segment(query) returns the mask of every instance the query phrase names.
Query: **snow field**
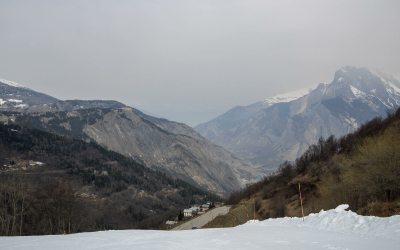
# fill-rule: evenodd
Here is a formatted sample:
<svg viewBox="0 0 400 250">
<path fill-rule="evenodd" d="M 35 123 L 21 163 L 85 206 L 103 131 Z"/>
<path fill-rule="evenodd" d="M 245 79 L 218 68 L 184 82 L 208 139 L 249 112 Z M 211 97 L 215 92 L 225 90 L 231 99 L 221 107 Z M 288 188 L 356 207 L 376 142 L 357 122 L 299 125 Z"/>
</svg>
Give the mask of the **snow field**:
<svg viewBox="0 0 400 250">
<path fill-rule="evenodd" d="M 0 237 L 0 248 L 19 250 L 26 249 L 33 250 L 60 249 L 87 250 L 91 249 L 102 250 L 117 249 L 121 250 L 130 249 L 183 249 L 187 250 L 212 249 L 230 250 L 235 249 L 268 249 L 272 250 L 307 249 L 400 249 L 400 215 L 387 218 L 381 218 L 370 216 L 361 216 L 345 210 L 349 205 L 342 205 L 333 210 L 308 215 L 303 223 L 302 218 L 288 218 L 271 219 L 263 221 L 250 221 L 246 224 L 234 228 L 206 229 L 179 231 L 126 230 L 114 231 L 106 231 L 65 235 L 39 236 L 11 237 Z"/>
</svg>

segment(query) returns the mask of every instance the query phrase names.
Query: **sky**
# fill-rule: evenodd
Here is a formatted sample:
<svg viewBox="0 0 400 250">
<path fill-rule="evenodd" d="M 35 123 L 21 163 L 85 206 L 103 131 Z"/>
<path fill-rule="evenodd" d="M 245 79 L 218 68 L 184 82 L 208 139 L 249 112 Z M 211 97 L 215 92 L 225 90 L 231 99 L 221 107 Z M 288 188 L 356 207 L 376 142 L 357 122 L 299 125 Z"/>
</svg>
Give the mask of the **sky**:
<svg viewBox="0 0 400 250">
<path fill-rule="evenodd" d="M 326 1 L 266 0 L 204 0 L 200 1 L 182 0 L 134 0 L 93 0 L 79 1 L 38 0 L 32 1 L 0 0 L 0 78 L 14 81 L 37 91 L 42 92 L 63 100 L 72 99 L 93 99 L 116 100 L 154 115 L 193 126 L 212 119 L 239 105 L 248 105 L 272 96 L 303 88 L 318 83 L 329 83 L 333 80 L 334 72 L 345 66 L 367 67 L 383 69 L 400 79 L 400 1 L 338 0 Z"/>
</svg>

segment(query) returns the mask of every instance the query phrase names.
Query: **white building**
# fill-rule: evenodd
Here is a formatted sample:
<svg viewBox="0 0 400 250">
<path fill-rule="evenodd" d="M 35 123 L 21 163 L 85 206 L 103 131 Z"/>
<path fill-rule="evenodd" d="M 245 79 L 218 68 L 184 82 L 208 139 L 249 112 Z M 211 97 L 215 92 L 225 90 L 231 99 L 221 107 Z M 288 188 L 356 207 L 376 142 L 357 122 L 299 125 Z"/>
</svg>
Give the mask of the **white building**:
<svg viewBox="0 0 400 250">
<path fill-rule="evenodd" d="M 200 209 L 200 207 L 194 206 L 188 209 L 191 209 L 189 210 L 195 211 L 199 211 Z"/>
<path fill-rule="evenodd" d="M 192 210 L 190 209 L 184 209 L 183 214 L 184 212 L 184 217 L 191 217 L 192 215 Z"/>
</svg>

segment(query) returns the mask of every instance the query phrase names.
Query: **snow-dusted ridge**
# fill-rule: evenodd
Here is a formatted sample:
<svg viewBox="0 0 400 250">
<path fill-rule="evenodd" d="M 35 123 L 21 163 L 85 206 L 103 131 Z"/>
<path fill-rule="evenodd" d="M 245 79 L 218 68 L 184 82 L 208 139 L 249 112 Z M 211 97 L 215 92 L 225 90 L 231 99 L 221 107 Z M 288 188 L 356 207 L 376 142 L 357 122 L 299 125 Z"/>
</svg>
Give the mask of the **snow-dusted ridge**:
<svg viewBox="0 0 400 250">
<path fill-rule="evenodd" d="M 368 95 L 367 94 L 351 85 L 350 86 L 351 90 L 355 97 L 358 98 L 364 98 Z"/>
<path fill-rule="evenodd" d="M 282 94 L 275 95 L 275 96 L 264 99 L 262 102 L 272 105 L 278 103 L 286 102 L 290 102 L 298 99 L 308 94 L 319 86 L 319 84 L 314 84 L 314 85 L 294 91 Z M 380 78 L 382 82 L 385 86 L 387 92 L 391 95 L 400 95 L 400 82 L 391 75 L 391 74 L 379 69 L 375 69 L 365 68 L 368 70 L 374 75 Z M 366 93 L 351 85 L 351 89 L 356 98 L 365 98 L 371 95 Z M 345 81 L 343 77 L 339 77 L 336 81 L 341 82 Z M 339 70 L 347 74 L 348 74 L 344 66 Z M 325 84 L 326 87 L 331 84 Z M 387 106 L 387 103 L 383 103 Z"/>
<path fill-rule="evenodd" d="M 358 249 L 362 250 L 377 249 L 399 249 L 400 241 L 400 216 L 394 216 L 386 218 L 381 218 L 370 216 L 361 216 L 345 210 L 349 205 L 341 205 L 335 209 L 308 215 L 304 221 L 300 218 L 289 218 L 269 219 L 261 222 L 252 220 L 245 224 L 234 228 L 205 229 L 178 231 L 144 230 L 129 230 L 107 231 L 66 235 L 33 236 L 11 237 L 0 237 L 0 244 L 3 249 L 23 250 L 60 249 L 105 250 L 116 249 L 123 250 L 158 249 L 163 250 L 174 249 L 194 249 L 198 250 L 205 249 L 209 250 L 214 249 L 226 250 L 249 249 L 287 250 L 296 249 Z"/>
<path fill-rule="evenodd" d="M 388 92 L 397 92 L 397 94 L 400 94 L 400 86 L 396 86 L 393 82 L 397 82 L 399 84 L 398 80 L 391 75 L 391 74 L 380 69 L 368 69 L 372 74 L 380 78 L 381 80 L 386 86 L 388 90 Z"/>
<path fill-rule="evenodd" d="M 282 94 L 275 95 L 275 96 L 264 99 L 262 102 L 267 103 L 271 105 L 273 104 L 285 102 L 289 102 L 295 100 L 304 96 L 308 94 L 313 90 L 317 88 L 319 84 L 314 84 L 314 85 L 294 91 Z"/>
<path fill-rule="evenodd" d="M 20 84 L 13 81 L 6 80 L 4 79 L 0 79 L 0 82 L 8 85 L 14 87 L 26 89 L 30 89 Z"/>
</svg>

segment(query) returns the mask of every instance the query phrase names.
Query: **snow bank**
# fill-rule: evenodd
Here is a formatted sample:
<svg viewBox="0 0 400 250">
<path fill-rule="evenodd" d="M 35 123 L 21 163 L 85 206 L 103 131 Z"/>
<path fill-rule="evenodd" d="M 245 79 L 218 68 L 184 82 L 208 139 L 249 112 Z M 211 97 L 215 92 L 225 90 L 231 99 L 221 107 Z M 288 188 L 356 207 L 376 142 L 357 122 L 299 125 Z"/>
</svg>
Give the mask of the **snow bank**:
<svg viewBox="0 0 400 250">
<path fill-rule="evenodd" d="M 238 250 L 249 249 L 289 250 L 350 249 L 368 250 L 385 249 L 399 250 L 400 216 L 395 216 L 388 218 L 366 217 L 360 216 L 350 211 L 344 211 L 349 205 L 342 205 L 333 210 L 325 211 L 307 216 L 303 223 L 302 218 L 290 218 L 270 219 L 265 221 L 253 223 L 253 221 L 234 228 L 204 229 L 176 231 L 130 230 L 106 231 L 65 235 L 32 236 L 14 237 L 0 237 L 0 249 L 29 250 L 55 249 L 60 250 L 108 250 L 112 249 L 125 250 L 147 250 L 151 249 L 170 250 L 182 249 L 205 250 Z"/>
<path fill-rule="evenodd" d="M 303 228 L 309 228 L 328 231 L 332 232 L 336 232 L 361 236 L 370 236 L 400 241 L 400 216 L 398 215 L 386 218 L 371 216 L 362 216 L 350 211 L 346 211 L 350 206 L 346 204 L 338 206 L 336 209 L 326 211 L 322 210 L 321 212 L 315 214 L 311 214 L 305 217 L 305 221 L 303 223 L 303 218 L 289 217 L 274 219 L 270 219 L 256 223 L 258 226 L 285 226 Z M 248 226 L 255 225 L 251 222 L 244 225 Z"/>
</svg>

